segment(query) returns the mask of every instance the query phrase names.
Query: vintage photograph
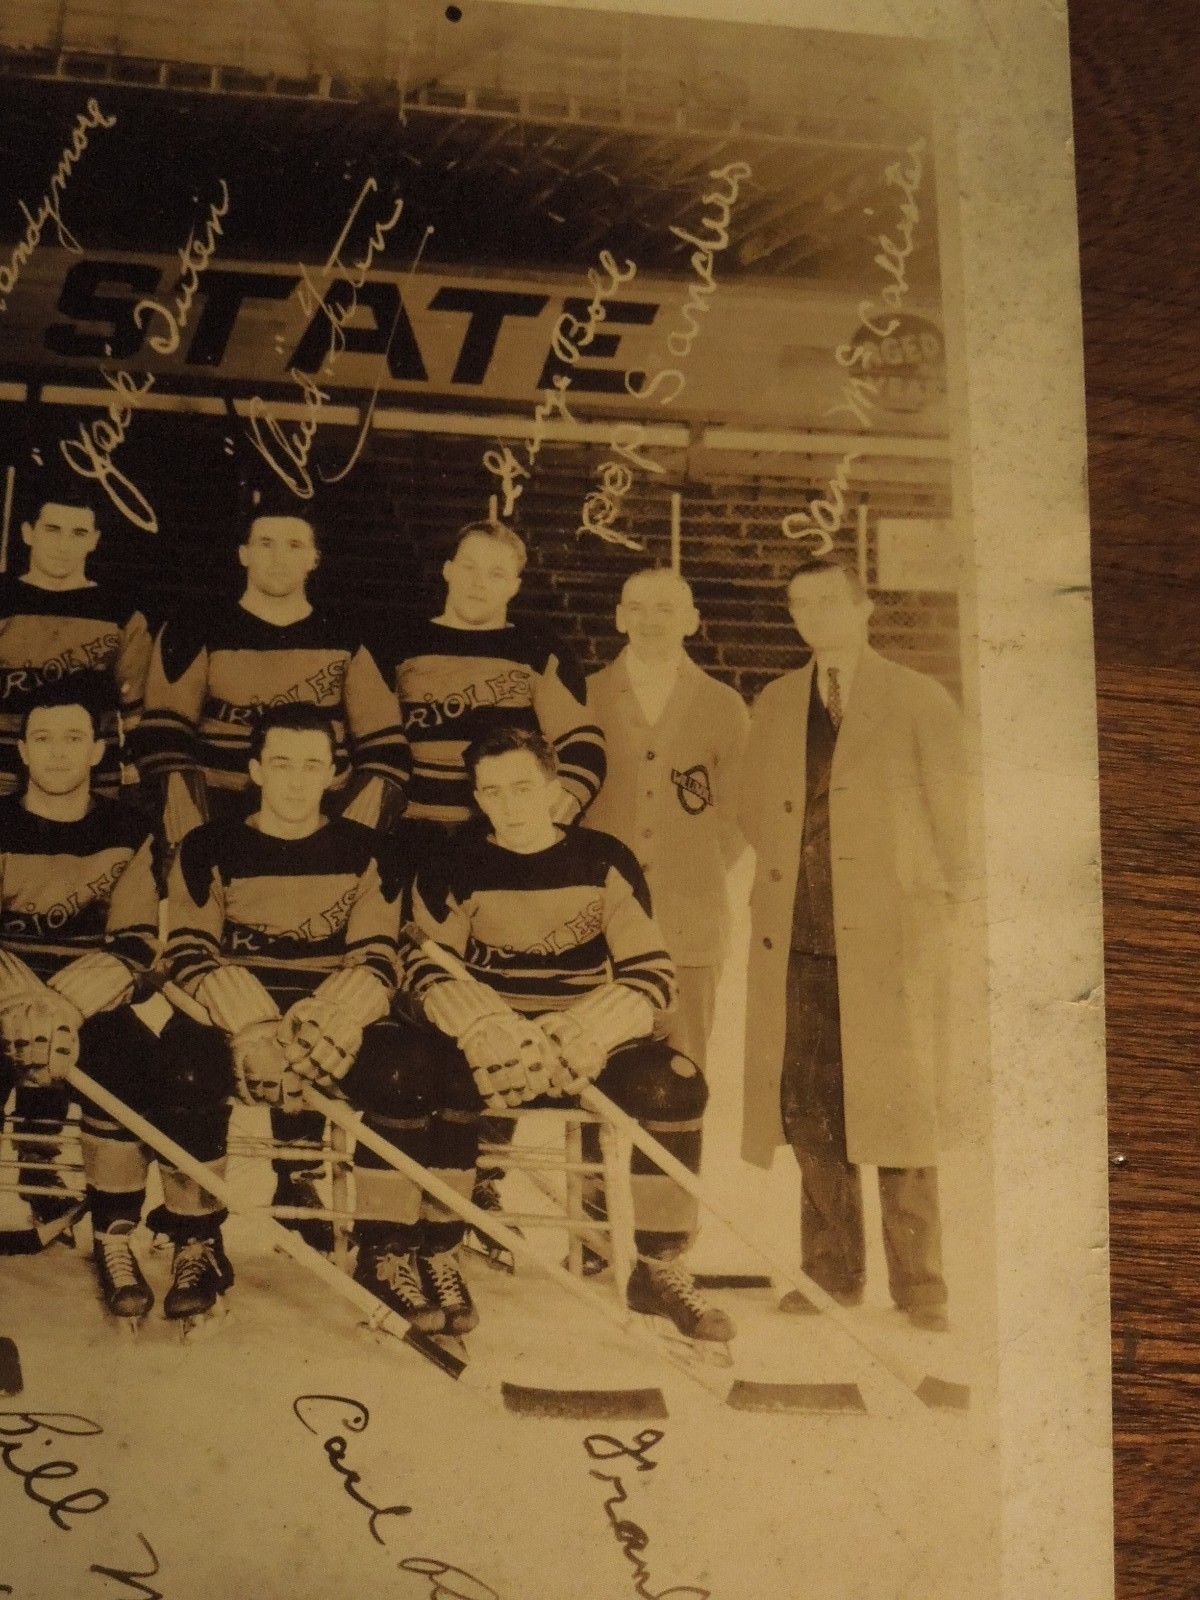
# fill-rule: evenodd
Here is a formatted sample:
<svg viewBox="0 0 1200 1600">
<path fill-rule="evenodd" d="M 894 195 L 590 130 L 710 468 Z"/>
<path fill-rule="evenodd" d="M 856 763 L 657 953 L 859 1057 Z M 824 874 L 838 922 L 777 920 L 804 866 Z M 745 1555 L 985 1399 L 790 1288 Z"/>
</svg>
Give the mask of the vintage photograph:
<svg viewBox="0 0 1200 1600">
<path fill-rule="evenodd" d="M 0 19 L 0 1113 L 0 1595 L 323 1596 L 343 1590 L 466 1600 L 1004 1596 L 1001 1370 L 992 1081 L 1033 1064 L 996 1059 L 989 1041 L 987 734 L 971 474 L 954 52 L 938 40 L 787 24 L 536 5 L 406 0 L 33 0 Z"/>
</svg>

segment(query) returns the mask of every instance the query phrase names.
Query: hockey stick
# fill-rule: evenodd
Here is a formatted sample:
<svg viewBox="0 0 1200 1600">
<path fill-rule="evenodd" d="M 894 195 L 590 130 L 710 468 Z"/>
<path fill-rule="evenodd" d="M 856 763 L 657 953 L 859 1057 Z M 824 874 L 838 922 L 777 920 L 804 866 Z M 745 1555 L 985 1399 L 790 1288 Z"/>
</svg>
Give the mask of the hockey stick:
<svg viewBox="0 0 1200 1600">
<path fill-rule="evenodd" d="M 828 1316 L 838 1329 L 925 1406 L 960 1410 L 969 1407 L 969 1387 L 935 1377 L 897 1356 L 895 1352 L 857 1328 L 835 1299 L 806 1274 L 780 1261 L 771 1250 L 725 1213 L 707 1193 L 700 1179 L 595 1085 L 590 1083 L 576 1095 L 580 1103 L 618 1128 L 634 1146 L 720 1222 L 788 1287 L 796 1289 Z M 402 930 L 428 958 L 457 978 L 477 981 L 462 961 L 410 922 Z M 729 1398 L 732 1405 L 754 1405 L 758 1399 L 751 1385 L 739 1393 L 736 1385 Z"/>
<path fill-rule="evenodd" d="M 429 1336 L 407 1324 L 404 1319 L 388 1309 L 364 1286 L 360 1285 L 275 1219 L 271 1219 L 275 1243 L 290 1257 L 366 1315 L 371 1328 L 382 1327 L 452 1377 L 459 1378 L 466 1365 Z M 240 1209 L 227 1183 L 156 1127 L 77 1066 L 70 1069 L 66 1079 L 75 1089 L 172 1165 L 192 1179 L 223 1208 L 234 1213 Z M 401 1334 L 388 1325 L 393 1321 L 406 1330 Z"/>
<path fill-rule="evenodd" d="M 622 1315 L 606 1296 L 537 1254 L 524 1238 L 503 1225 L 364 1123 L 344 1101 L 334 1100 L 306 1082 L 303 1096 L 307 1105 L 404 1174 L 462 1220 L 483 1231 L 510 1251 L 515 1259 L 524 1259 L 618 1328 L 626 1337 L 635 1339 L 661 1359 L 664 1355 L 681 1371 L 723 1400 L 727 1387 L 698 1372 L 638 1324 Z M 168 982 L 162 991 L 165 998 L 195 1020 L 212 1025 L 206 1011 L 175 984 Z M 316 1252 L 309 1252 L 344 1283 L 353 1283 Z M 364 1295 L 379 1307 L 371 1291 L 354 1284 L 355 1298 Z M 217 1194 L 209 1178 L 190 1173 L 212 1193 Z M 419 1340 L 430 1338 L 410 1330 Z M 289 1230 L 280 1229 L 291 1240 Z"/>
</svg>

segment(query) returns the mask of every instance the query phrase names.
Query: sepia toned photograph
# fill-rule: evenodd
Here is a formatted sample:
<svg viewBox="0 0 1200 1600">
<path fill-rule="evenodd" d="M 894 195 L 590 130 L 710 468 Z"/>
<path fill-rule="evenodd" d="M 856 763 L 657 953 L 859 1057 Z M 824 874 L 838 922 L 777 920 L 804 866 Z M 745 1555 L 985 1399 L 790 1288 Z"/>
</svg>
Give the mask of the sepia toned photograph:
<svg viewBox="0 0 1200 1600">
<path fill-rule="evenodd" d="M 787 16 L 727 20 L 489 0 L 39 0 L 0 11 L 0 1595 L 1023 1599 L 1067 1509 L 1044 1497 L 1023 1531 L 1021 1471 L 1052 1481 L 1074 1450 L 1086 1585 L 1104 1600 L 1107 1448 L 1105 1282 L 1086 1255 L 1103 1190 L 1103 1019 L 1092 1005 L 1058 1016 L 1098 956 L 1090 620 L 1071 572 L 1087 562 L 1069 154 L 992 278 L 1069 285 L 1039 326 L 1067 352 L 1051 358 L 1018 302 L 988 291 L 979 240 L 1027 174 L 999 167 L 1018 98 L 1070 122 L 1059 8 L 1036 9 L 1053 68 L 1022 80 L 1004 136 L 988 135 L 980 44 L 950 0 L 937 28 L 795 4 Z M 1052 1295 L 1038 1248 L 1063 1252 Z"/>
</svg>

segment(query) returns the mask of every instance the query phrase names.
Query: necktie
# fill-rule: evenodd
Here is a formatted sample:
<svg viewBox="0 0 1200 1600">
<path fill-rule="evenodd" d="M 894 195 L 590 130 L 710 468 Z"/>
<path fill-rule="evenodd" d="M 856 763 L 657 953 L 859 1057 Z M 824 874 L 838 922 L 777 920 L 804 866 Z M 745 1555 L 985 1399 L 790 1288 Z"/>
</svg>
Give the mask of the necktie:
<svg viewBox="0 0 1200 1600">
<path fill-rule="evenodd" d="M 826 708 L 835 732 L 839 729 L 842 718 L 842 705 L 839 678 L 839 669 L 831 665 L 826 671 L 827 681 Z"/>
</svg>

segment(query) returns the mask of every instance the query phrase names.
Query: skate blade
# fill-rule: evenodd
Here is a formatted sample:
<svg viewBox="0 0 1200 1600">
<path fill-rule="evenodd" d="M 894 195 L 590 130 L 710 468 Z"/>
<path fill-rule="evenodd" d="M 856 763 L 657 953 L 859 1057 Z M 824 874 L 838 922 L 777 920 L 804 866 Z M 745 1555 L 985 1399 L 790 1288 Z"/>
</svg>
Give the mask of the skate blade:
<svg viewBox="0 0 1200 1600">
<path fill-rule="evenodd" d="M 694 1367 L 725 1370 L 733 1366 L 733 1356 L 728 1341 L 692 1339 L 680 1333 L 669 1319 L 654 1313 L 631 1313 L 660 1343 Z"/>
<path fill-rule="evenodd" d="M 147 1313 L 128 1315 L 114 1315 L 110 1313 L 110 1319 L 114 1324 L 122 1340 L 136 1339 L 141 1333 L 145 1322 Z"/>
<path fill-rule="evenodd" d="M 191 1315 L 180 1319 L 180 1339 L 182 1343 L 189 1344 L 203 1342 L 220 1331 L 229 1313 L 229 1308 L 225 1301 L 225 1296 L 221 1296 L 210 1310 Z"/>
<path fill-rule="evenodd" d="M 502 1271 L 510 1275 L 515 1275 L 515 1262 L 511 1252 L 489 1240 L 483 1239 L 471 1229 L 463 1238 L 463 1247 L 473 1255 L 479 1258 L 493 1270 Z"/>
</svg>

